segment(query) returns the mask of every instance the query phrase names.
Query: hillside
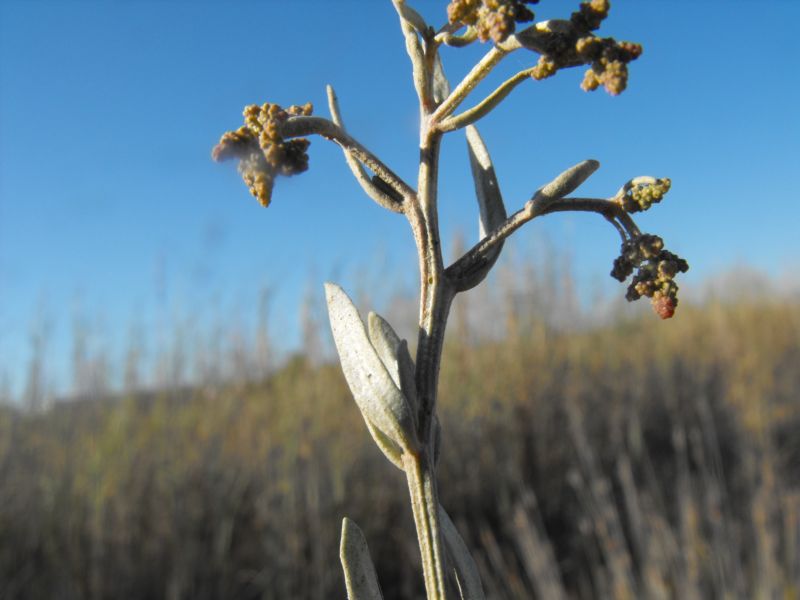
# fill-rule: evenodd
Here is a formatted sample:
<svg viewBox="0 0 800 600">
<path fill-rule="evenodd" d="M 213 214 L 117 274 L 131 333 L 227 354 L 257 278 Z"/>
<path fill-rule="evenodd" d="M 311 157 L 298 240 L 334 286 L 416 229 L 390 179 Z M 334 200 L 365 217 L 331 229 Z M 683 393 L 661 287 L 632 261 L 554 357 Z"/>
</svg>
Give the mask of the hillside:
<svg viewBox="0 0 800 600">
<path fill-rule="evenodd" d="M 604 598 L 797 597 L 800 587 L 800 305 L 795 301 L 746 301 L 681 305 L 680 316 L 667 325 L 646 315 L 578 329 L 557 328 L 523 311 L 506 317 L 516 319 L 502 340 L 472 335 L 464 322 L 453 331 L 443 364 L 441 405 L 445 439 L 439 468 L 443 502 L 473 549 L 490 598 Z M 0 598 L 336 598 L 344 595 L 338 560 L 338 536 L 342 516 L 350 516 L 364 528 L 388 599 L 421 597 L 417 550 L 402 474 L 384 460 L 370 441 L 336 365 L 313 364 L 299 355 L 265 380 L 58 404 L 34 415 L 7 408 L 0 411 Z"/>
</svg>

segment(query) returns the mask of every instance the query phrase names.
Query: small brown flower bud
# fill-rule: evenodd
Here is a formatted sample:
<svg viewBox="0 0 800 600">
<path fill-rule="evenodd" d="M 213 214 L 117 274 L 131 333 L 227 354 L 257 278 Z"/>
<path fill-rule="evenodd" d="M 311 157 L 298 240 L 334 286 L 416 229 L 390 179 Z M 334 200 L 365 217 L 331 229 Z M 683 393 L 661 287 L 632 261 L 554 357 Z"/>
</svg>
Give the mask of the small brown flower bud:
<svg viewBox="0 0 800 600">
<path fill-rule="evenodd" d="M 627 183 L 618 194 L 615 200 L 626 212 L 635 213 L 649 209 L 654 204 L 660 202 L 669 190 L 671 186 L 671 180 L 667 178 L 659 179 L 655 179 L 648 177 L 644 177 L 634 179 Z"/>
<path fill-rule="evenodd" d="M 652 303 L 654 310 L 659 317 L 665 320 L 673 317 L 677 304 L 677 299 L 665 296 L 653 298 Z"/>
<path fill-rule="evenodd" d="M 581 88 L 585 91 L 593 91 L 597 89 L 601 83 L 592 69 L 588 69 L 585 73 L 584 78 L 581 84 Z"/>
<path fill-rule="evenodd" d="M 541 80 L 553 76 L 557 71 L 556 63 L 549 58 L 543 55 L 539 59 L 537 64 L 532 71 L 531 76 L 537 80 Z"/>
</svg>

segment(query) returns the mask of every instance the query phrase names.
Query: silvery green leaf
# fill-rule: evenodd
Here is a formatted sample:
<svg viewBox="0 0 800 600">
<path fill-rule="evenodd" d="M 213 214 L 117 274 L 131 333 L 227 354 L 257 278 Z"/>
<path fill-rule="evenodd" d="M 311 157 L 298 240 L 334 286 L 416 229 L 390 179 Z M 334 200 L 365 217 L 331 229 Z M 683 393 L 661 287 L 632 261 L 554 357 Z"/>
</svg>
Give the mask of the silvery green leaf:
<svg viewBox="0 0 800 600">
<path fill-rule="evenodd" d="M 407 52 L 412 63 L 412 78 L 419 98 L 428 98 L 430 94 L 430 80 L 427 76 L 427 70 L 425 66 L 424 50 L 418 32 L 422 26 L 422 31 L 427 31 L 427 26 L 416 11 L 407 6 L 404 0 L 392 0 L 396 10 L 401 20 L 401 26 L 405 39 Z"/>
<path fill-rule="evenodd" d="M 401 340 L 388 322 L 375 312 L 369 312 L 367 320 L 367 327 L 369 338 L 378 355 L 387 369 L 395 384 L 400 388 L 399 371 L 397 353 Z"/>
<path fill-rule="evenodd" d="M 456 573 L 460 594 L 462 600 L 484 600 L 485 598 L 477 567 L 457 529 L 442 506 L 439 504 L 439 520 L 448 554 Z"/>
<path fill-rule="evenodd" d="M 343 518 L 340 548 L 340 558 L 343 568 L 348 600 L 382 600 L 383 596 L 378 581 L 376 572 L 370 556 L 366 540 L 360 528 L 351 519 Z"/>
<path fill-rule="evenodd" d="M 568 169 L 537 191 L 534 198 L 547 202 L 554 199 L 562 198 L 569 194 L 576 189 L 601 166 L 597 160 L 586 160 Z"/>
<path fill-rule="evenodd" d="M 411 405 L 415 415 L 419 406 L 418 401 L 416 387 L 415 366 L 412 358 L 410 354 L 406 340 L 402 340 L 398 348 L 397 354 L 400 382 L 400 387 Z"/>
<path fill-rule="evenodd" d="M 489 232 L 505 221 L 507 215 L 491 159 L 486 147 L 476 128 L 471 125 L 466 128 L 466 134 L 470 161 L 480 212 L 480 221 L 479 236 L 481 240 Z"/>
<path fill-rule="evenodd" d="M 369 432 L 376 444 L 389 461 L 401 470 L 405 470 L 402 459 L 403 450 L 379 429 L 375 426 L 367 419 L 364 419 Z"/>
<path fill-rule="evenodd" d="M 407 347 L 407 342 L 399 337 L 388 322 L 377 313 L 371 312 L 368 316 L 368 331 L 370 340 L 391 376 L 394 382 L 401 390 L 408 400 L 416 421 L 417 402 L 414 364 Z"/>
<path fill-rule="evenodd" d="M 406 4 L 404 0 L 399 0 L 394 3 L 398 12 L 402 18 L 412 25 L 418 32 L 425 33 L 429 28 L 423 17 L 418 12 L 408 5 Z"/>
<path fill-rule="evenodd" d="M 434 63 L 433 78 L 433 95 L 434 101 L 438 104 L 445 100 L 450 94 L 450 87 L 449 82 L 446 77 L 440 55 L 438 52 Z"/>
<path fill-rule="evenodd" d="M 325 288 L 331 328 L 345 378 L 364 418 L 405 451 L 416 449 L 417 445 L 413 411 L 406 397 L 394 382 L 390 374 L 370 341 L 356 307 L 340 287 L 331 283 L 326 283 Z"/>
<path fill-rule="evenodd" d="M 483 238 L 506 220 L 507 215 L 491 159 L 486 147 L 476 128 L 471 125 L 466 128 L 466 136 L 470 162 L 480 214 L 479 225 L 479 238 Z M 473 287 L 483 280 L 499 256 L 503 246 L 502 241 L 492 250 L 486 254 L 484 260 L 480 262 L 472 272 L 464 274 L 461 284 L 465 290 Z"/>
</svg>

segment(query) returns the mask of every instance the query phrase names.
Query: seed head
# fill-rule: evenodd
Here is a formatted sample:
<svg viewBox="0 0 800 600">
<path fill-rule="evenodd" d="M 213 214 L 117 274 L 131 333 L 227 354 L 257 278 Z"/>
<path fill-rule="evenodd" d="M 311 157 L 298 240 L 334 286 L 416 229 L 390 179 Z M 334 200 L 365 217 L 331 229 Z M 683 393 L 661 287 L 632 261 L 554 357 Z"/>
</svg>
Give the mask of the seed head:
<svg viewBox="0 0 800 600">
<path fill-rule="evenodd" d="M 628 64 L 642 54 L 642 46 L 631 42 L 618 42 L 614 39 L 598 37 L 593 33 L 608 15 L 610 8 L 609 0 L 592 0 L 580 4 L 579 10 L 572 13 L 570 20 L 555 20 L 539 23 L 533 28 L 526 29 L 517 36 L 522 45 L 542 54 L 542 58 L 530 74 L 535 79 L 543 79 L 551 76 L 560 69 L 582 65 L 590 65 L 580 86 L 586 91 L 593 91 L 603 86 L 610 95 L 618 95 L 626 89 L 628 80 Z"/>
<path fill-rule="evenodd" d="M 616 96 L 626 89 L 628 78 L 628 63 L 639 57 L 643 51 L 641 45 L 629 42 L 618 42 L 612 38 L 600 38 L 590 34 L 578 39 L 575 45 L 575 51 L 583 62 L 592 66 L 586 71 L 581 87 L 586 91 L 592 91 L 603 85 L 608 93 Z"/>
<path fill-rule="evenodd" d="M 537 4 L 539 0 L 451 0 L 447 10 L 449 22 L 474 27 L 479 39 L 484 42 L 490 39 L 495 43 L 501 43 L 510 35 L 514 33 L 516 23 L 532 21 L 535 15 L 525 4 Z"/>
<path fill-rule="evenodd" d="M 633 274 L 633 278 L 626 292 L 626 299 L 631 302 L 645 296 L 651 299 L 654 310 L 663 319 L 672 317 L 678 302 L 677 294 L 678 287 L 674 280 L 675 275 L 688 271 L 689 266 L 686 261 L 663 247 L 663 240 L 656 235 L 643 234 L 622 244 L 620 256 L 615 259 L 611 274 L 616 280 L 623 281 Z"/>
<path fill-rule="evenodd" d="M 607 0 L 593 0 L 581 3 L 578 11 L 572 13 L 570 20 L 577 29 L 584 31 L 592 31 L 598 29 L 604 19 L 608 16 L 610 9 L 610 2 Z"/>
<path fill-rule="evenodd" d="M 244 126 L 232 132 L 226 132 L 212 151 L 212 158 L 218 162 L 234 158 L 239 160 L 238 170 L 251 192 L 264 207 L 270 204 L 275 175 L 289 176 L 303 172 L 308 169 L 308 156 L 306 152 L 310 143 L 306 138 L 297 138 L 285 141 L 280 132 L 280 124 L 291 116 L 309 116 L 312 112 L 312 105 L 292 106 L 285 110 L 276 104 L 265 103 L 261 106 L 249 105 L 244 108 Z"/>
</svg>

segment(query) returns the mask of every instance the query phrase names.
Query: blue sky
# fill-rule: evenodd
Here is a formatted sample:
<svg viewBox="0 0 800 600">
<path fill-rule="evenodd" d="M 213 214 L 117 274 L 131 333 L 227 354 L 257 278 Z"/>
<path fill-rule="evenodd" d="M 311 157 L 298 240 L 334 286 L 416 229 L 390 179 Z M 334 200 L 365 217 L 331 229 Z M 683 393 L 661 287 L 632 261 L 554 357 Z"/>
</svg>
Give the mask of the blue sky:
<svg viewBox="0 0 800 600">
<path fill-rule="evenodd" d="M 316 114 L 326 115 L 325 84 L 335 85 L 348 130 L 411 182 L 415 179 L 416 105 L 397 19 L 388 0 L 281 2 L 1 0 L 0 5 L 0 374 L 19 391 L 30 355 L 29 334 L 37 323 L 48 322 L 49 383 L 58 390 L 69 390 L 70 331 L 76 314 L 87 322 L 103 351 L 118 357 L 133 324 L 154 340 L 183 315 L 202 328 L 221 315 L 245 324 L 253 319 L 260 289 L 272 288 L 271 326 L 288 349 L 298 343 L 298 300 L 329 278 L 353 287 L 364 269 L 386 275 L 385 289 L 369 291 L 377 297 L 416 282 L 413 246 L 405 220 L 370 203 L 352 180 L 338 149 L 320 138 L 312 140 L 310 172 L 277 182 L 273 204 L 265 211 L 248 193 L 232 166 L 213 164 L 209 152 L 223 131 L 239 126 L 244 104 L 272 101 L 285 105 L 313 101 Z M 603 167 L 581 190 L 585 195 L 609 196 L 628 178 L 644 174 L 672 177 L 673 189 L 665 201 L 640 218 L 641 228 L 658 233 L 692 265 L 684 290 L 737 264 L 748 264 L 776 278 L 795 277 L 800 259 L 796 243 L 800 214 L 797 182 L 800 153 L 800 91 L 795 23 L 800 22 L 800 3 L 791 0 L 682 2 L 617 0 L 601 33 L 643 43 L 646 52 L 631 68 L 630 89 L 617 98 L 579 90 L 582 69 L 564 71 L 552 79 L 523 86 L 481 124 L 510 212 L 559 171 L 585 158 L 598 158 Z M 512 242 L 522 253 L 543 239 L 571 255 L 579 277 L 616 289 L 607 274 L 619 248 L 615 233 L 593 215 L 556 215 L 532 224 Z M 458 230 L 475 237 L 476 214 L 462 136 L 453 133 L 443 149 L 442 226 L 446 241 Z M 445 69 L 455 82 L 487 48 L 479 45 L 463 50 L 444 49 Z M 539 18 L 566 16 L 578 3 L 544 0 L 537 9 Z M 533 56 L 517 53 L 505 60 L 491 83 L 533 63 Z M 446 2 L 421 1 L 415 4 L 432 23 L 442 24 Z"/>
</svg>

